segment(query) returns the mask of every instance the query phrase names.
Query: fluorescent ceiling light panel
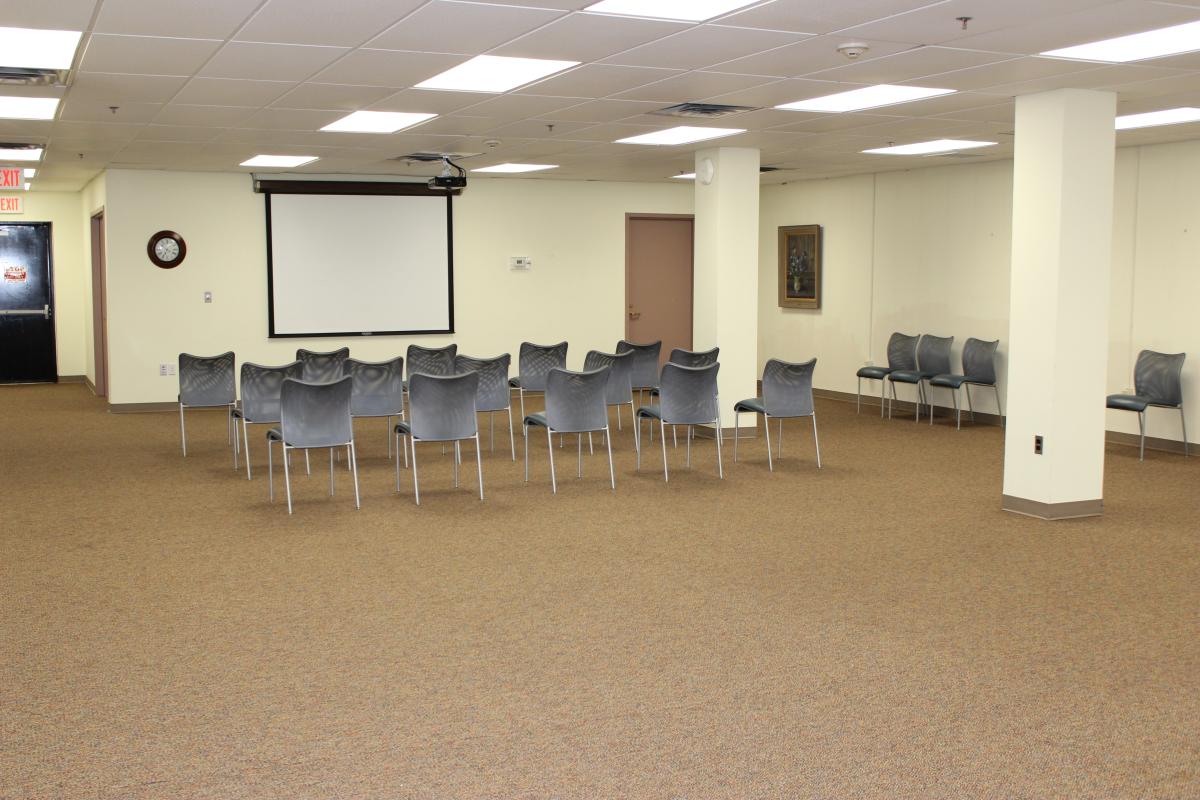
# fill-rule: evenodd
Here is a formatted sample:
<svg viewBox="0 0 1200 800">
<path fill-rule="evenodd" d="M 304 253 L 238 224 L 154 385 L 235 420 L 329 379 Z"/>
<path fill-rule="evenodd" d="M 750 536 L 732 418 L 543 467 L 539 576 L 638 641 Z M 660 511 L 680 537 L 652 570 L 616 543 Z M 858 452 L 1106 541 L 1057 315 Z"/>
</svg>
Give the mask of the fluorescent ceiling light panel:
<svg viewBox="0 0 1200 800">
<path fill-rule="evenodd" d="M 472 169 L 471 172 L 500 173 L 522 173 L 539 171 L 558 168 L 558 165 L 538 164 L 507 163 L 481 168 Z"/>
<path fill-rule="evenodd" d="M 1200 108 L 1186 107 L 1176 108 L 1144 113 L 1120 116 L 1116 118 L 1116 130 L 1124 130 L 1156 126 L 1177 124 L 1200 121 Z"/>
<path fill-rule="evenodd" d="M 48 30 L 0 27 L 0 57 L 4 66 L 37 69 L 67 69 L 71 67 L 81 34 L 76 31 Z"/>
<path fill-rule="evenodd" d="M 31 179 L 36 176 L 37 170 L 33 168 L 25 168 L 23 177 L 27 179 Z"/>
<path fill-rule="evenodd" d="M 301 166 L 316 161 L 320 157 L 310 156 L 259 155 L 240 163 L 240 166 L 251 167 L 268 167 L 291 168 Z"/>
<path fill-rule="evenodd" d="M 948 89 L 883 84 L 776 106 L 775 109 L 831 113 L 841 113 L 892 105 L 954 93 L 956 90 Z"/>
<path fill-rule="evenodd" d="M 0 118 L 27 120 L 53 120 L 59 103 L 59 98 L 44 98 L 13 96 L 0 96 Z M 0 50 L 0 59 L 4 58 L 5 54 Z"/>
<path fill-rule="evenodd" d="M 995 142 L 974 141 L 966 140 L 939 139 L 932 141 L 864 150 L 862 153 L 896 155 L 927 155 L 996 145 Z"/>
<path fill-rule="evenodd" d="M 620 139 L 615 143 L 654 145 L 678 145 L 718 138 L 743 133 L 745 129 L 685 126 L 679 126 L 672 128 L 653 132 L 636 136 Z"/>
<path fill-rule="evenodd" d="M 26 191 L 30 190 L 31 186 L 30 182 L 25 182 L 23 187 Z"/>
<path fill-rule="evenodd" d="M 0 161 L 22 161 L 27 162 L 40 160 L 43 152 L 42 148 L 23 149 L 15 148 L 0 148 Z"/>
<path fill-rule="evenodd" d="M 408 128 L 438 116 L 431 113 L 417 113 L 357 111 L 321 128 L 322 131 L 376 133 L 387 134 Z"/>
<path fill-rule="evenodd" d="M 480 55 L 421 83 L 417 84 L 415 88 L 498 93 L 510 90 L 577 65 L 579 61 L 565 61 Z"/>
<path fill-rule="evenodd" d="M 1200 21 L 1189 23 L 1039 53 L 1043 56 L 1072 59 L 1121 63 L 1161 57 L 1200 50 Z"/>
<path fill-rule="evenodd" d="M 758 0 L 602 0 L 582 9 L 586 11 L 627 16 L 647 17 L 661 19 L 700 22 L 752 4 Z"/>
<path fill-rule="evenodd" d="M 693 172 L 691 173 L 686 173 L 673 176 L 671 178 L 680 179 L 684 179 L 693 180 L 696 178 L 696 174 Z"/>
</svg>

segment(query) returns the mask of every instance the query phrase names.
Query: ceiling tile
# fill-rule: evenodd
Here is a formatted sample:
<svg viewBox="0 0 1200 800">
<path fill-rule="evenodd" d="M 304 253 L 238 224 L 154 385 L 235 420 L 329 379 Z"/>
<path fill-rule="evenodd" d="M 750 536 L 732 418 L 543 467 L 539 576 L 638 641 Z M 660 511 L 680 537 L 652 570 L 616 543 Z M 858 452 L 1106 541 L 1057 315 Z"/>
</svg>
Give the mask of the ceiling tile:
<svg viewBox="0 0 1200 800">
<path fill-rule="evenodd" d="M 809 3 L 779 2 L 769 3 L 721 18 L 721 24 L 727 25 L 797 32 L 825 33 L 901 13 L 929 5 L 934 0 L 856 0 L 852 2 L 829 2 Z"/>
<path fill-rule="evenodd" d="M 166 141 L 202 143 L 211 140 L 222 130 L 217 127 L 165 125 L 161 124 L 151 124 L 143 127 L 136 136 L 136 141 Z"/>
<path fill-rule="evenodd" d="M 554 121 L 527 119 L 495 126 L 487 130 L 488 135 L 500 138 L 513 137 L 531 138 L 540 137 L 569 137 L 573 134 L 592 126 L 588 123 Z"/>
<path fill-rule="evenodd" d="M 801 41 L 805 36 L 799 34 L 765 30 L 725 27 L 714 25 L 701 25 L 649 44 L 631 49 L 607 59 L 606 63 L 637 66 L 683 69 L 696 69 L 759 53 Z"/>
<path fill-rule="evenodd" d="M 796 123 L 789 125 L 777 126 L 776 130 L 816 133 L 842 132 L 904 118 L 881 114 L 852 113 L 840 114 L 811 114 L 807 112 L 793 112 L 797 117 Z"/>
<path fill-rule="evenodd" d="M 818 36 L 766 52 L 728 61 L 712 66 L 711 70 L 731 73 L 783 77 L 799 77 L 847 64 L 847 60 L 836 48 L 846 40 L 840 37 Z M 910 49 L 915 45 L 880 41 L 866 41 L 870 49 L 858 60 L 861 64 L 872 60 Z"/>
<path fill-rule="evenodd" d="M 552 121 L 556 120 L 597 123 L 612 122 L 656 110 L 662 107 L 660 103 L 648 101 L 613 100 L 603 99 L 588 102 L 544 114 L 543 118 Z"/>
<path fill-rule="evenodd" d="M 230 42 L 220 49 L 204 67 L 198 75 L 205 77 L 284 81 L 298 81 L 306 79 L 348 51 L 343 48 L 280 44 Z"/>
<path fill-rule="evenodd" d="M 472 0 L 472 2 L 488 5 L 517 6 L 564 10 L 579 10 L 596 2 L 596 0 Z"/>
<path fill-rule="evenodd" d="M 1042 18 L 1111 4 L 1113 0 L 1007 0 L 998 3 L 991 0 L 948 0 L 948 2 L 935 2 L 905 13 L 887 17 L 839 31 L 839 35 L 855 38 L 872 38 L 893 41 L 919 41 L 926 44 L 941 44 L 1025 24 L 1031 18 Z M 964 27 L 961 21 L 962 16 L 971 18 Z"/>
<path fill-rule="evenodd" d="M 362 86 L 316 83 L 302 83 L 272 103 L 272 107 L 299 109 L 322 109 L 348 111 L 363 109 L 378 101 L 395 93 L 394 89 L 386 87 Z"/>
<path fill-rule="evenodd" d="M 187 81 L 185 77 L 153 75 L 130 75 L 82 72 L 77 74 L 69 90 L 69 98 L 104 102 L 110 105 L 118 105 L 125 102 L 165 102 L 171 99 Z"/>
<path fill-rule="evenodd" d="M 582 98 L 599 98 L 652 83 L 680 74 L 680 70 L 661 69 L 594 64 L 587 64 L 522 88 L 519 93 Z"/>
<path fill-rule="evenodd" d="M 533 32 L 495 49 L 492 55 L 569 60 L 587 62 L 601 59 L 683 30 L 690 26 L 682 23 L 583 13 L 564 17 Z"/>
<path fill-rule="evenodd" d="M 295 85 L 292 81 L 266 81 L 214 78 L 193 78 L 181 89 L 174 102 L 187 104 L 261 107 L 269 104 Z"/>
<path fill-rule="evenodd" d="M 618 99 L 646 100 L 657 100 L 668 104 L 693 101 L 704 101 L 716 96 L 770 82 L 769 78 L 745 75 L 736 75 L 712 72 L 689 72 L 660 82 L 617 94 Z"/>
<path fill-rule="evenodd" d="M 803 79 L 786 79 L 773 81 L 715 96 L 712 101 L 724 104 L 768 107 L 826 95 L 855 87 L 853 85 Z"/>
<path fill-rule="evenodd" d="M 981 90 L 989 87 L 1029 80 L 1077 74 L 1097 67 L 1094 63 L 1030 57 L 1023 57 L 993 64 L 924 77 L 919 83 L 925 85 L 960 90 Z"/>
<path fill-rule="evenodd" d="M 260 110 L 245 120 L 239 127 L 259 129 L 275 129 L 315 132 L 343 116 L 341 112 L 326 110 L 314 110 L 275 108 L 268 108 Z"/>
<path fill-rule="evenodd" d="M 104 0 L 95 27 L 96 32 L 137 35 L 172 36 L 225 39 L 232 35 L 263 0 L 205 0 L 201 2 L 156 2 L 145 0 Z M 61 0 L 52 2 L 29 3 L 25 5 L 58 5 Z"/>
<path fill-rule="evenodd" d="M 811 74 L 809 77 L 827 80 L 872 84 L 911 82 L 926 76 L 1011 60 L 1014 56 L 1006 54 L 986 53 L 942 47 L 931 46 L 918 48 L 859 63 L 853 63 Z"/>
<path fill-rule="evenodd" d="M 465 92 L 413 89 L 409 88 L 399 91 L 371 105 L 369 110 L 443 114 L 469 107 L 496 97 L 494 93 Z"/>
<path fill-rule="evenodd" d="M 231 106 L 189 105 L 172 103 L 163 107 L 153 121 L 156 124 L 186 126 L 202 126 L 225 127 L 237 126 L 254 114 L 254 108 Z"/>
<path fill-rule="evenodd" d="M 62 105 L 59 118 L 65 120 L 134 123 L 150 122 L 162 107 L 162 103 L 122 103 L 116 112 L 112 111 L 108 102 L 85 99 L 68 98 Z"/>
<path fill-rule="evenodd" d="M 425 80 L 463 62 L 465 58 L 460 55 L 367 49 L 360 49 L 353 52 L 316 76 L 314 80 L 326 83 L 375 86 L 410 86 Z"/>
<path fill-rule="evenodd" d="M 236 41 L 253 42 L 267 42 L 354 47 L 363 44 L 420 6 L 426 0 L 337 0 L 336 8 L 310 0 L 269 0 L 235 36 Z"/>
<path fill-rule="evenodd" d="M 95 72 L 190 76 L 196 72 L 222 44 L 217 40 L 94 34 L 90 38 L 81 61 L 80 70 Z"/>
<path fill-rule="evenodd" d="M 509 94 L 509 95 L 494 96 L 489 100 L 470 106 L 466 112 L 472 115 L 489 116 L 504 121 L 511 121 L 525 118 L 538 117 L 578 104 L 579 99 L 542 96 Z"/>
<path fill-rule="evenodd" d="M 52 2 L 29 2 L 29 0 L 0 0 L 0 18 L 5 26 L 44 29 L 85 31 L 88 27 L 96 4 L 95 0 L 56 0 Z"/>
<path fill-rule="evenodd" d="M 480 134 L 497 126 L 501 121 L 491 117 L 458 115 L 437 117 L 421 124 L 420 129 L 423 133 L 458 136 L 471 136 Z"/>
<path fill-rule="evenodd" d="M 435 1 L 426 5 L 368 43 L 371 48 L 400 50 L 449 52 L 463 54 L 479 54 L 521 35 L 525 34 L 562 16 L 563 12 L 549 9 L 522 8 L 511 6 Z"/>
</svg>

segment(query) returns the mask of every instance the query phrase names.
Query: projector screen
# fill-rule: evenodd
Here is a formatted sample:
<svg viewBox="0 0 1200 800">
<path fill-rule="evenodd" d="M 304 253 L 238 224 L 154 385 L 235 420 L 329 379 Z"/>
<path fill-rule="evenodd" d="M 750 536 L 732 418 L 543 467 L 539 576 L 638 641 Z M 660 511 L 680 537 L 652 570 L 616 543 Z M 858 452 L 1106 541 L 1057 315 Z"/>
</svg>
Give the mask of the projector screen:
<svg viewBox="0 0 1200 800">
<path fill-rule="evenodd" d="M 269 336 L 278 337 L 453 333 L 452 228 L 451 198 L 444 193 L 412 195 L 288 193 L 286 189 L 266 192 L 268 267 Z"/>
</svg>

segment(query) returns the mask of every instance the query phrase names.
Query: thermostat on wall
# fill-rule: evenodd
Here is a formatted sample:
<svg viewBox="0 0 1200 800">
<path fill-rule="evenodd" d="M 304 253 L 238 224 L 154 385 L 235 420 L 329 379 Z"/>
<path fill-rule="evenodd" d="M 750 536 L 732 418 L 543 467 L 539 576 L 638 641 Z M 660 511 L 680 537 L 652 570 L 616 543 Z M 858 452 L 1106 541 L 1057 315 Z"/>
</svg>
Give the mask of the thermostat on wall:
<svg viewBox="0 0 1200 800">
<path fill-rule="evenodd" d="M 525 256 L 512 256 L 510 259 L 510 270 L 527 270 L 531 269 L 532 263 L 532 258 Z"/>
</svg>

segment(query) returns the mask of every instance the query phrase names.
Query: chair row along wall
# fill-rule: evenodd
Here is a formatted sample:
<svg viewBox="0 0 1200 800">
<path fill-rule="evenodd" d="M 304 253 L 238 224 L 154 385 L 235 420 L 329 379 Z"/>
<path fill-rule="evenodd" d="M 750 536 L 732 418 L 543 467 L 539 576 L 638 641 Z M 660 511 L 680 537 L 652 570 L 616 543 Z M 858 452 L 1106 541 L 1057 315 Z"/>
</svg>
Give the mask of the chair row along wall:
<svg viewBox="0 0 1200 800">
<path fill-rule="evenodd" d="M 412 342 L 436 346 L 452 338 L 464 353 L 485 356 L 517 351 L 521 341 L 570 341 L 569 366 L 578 368 L 587 349 L 610 350 L 624 333 L 625 213 L 691 214 L 694 190 L 687 184 L 502 179 L 476 180 L 455 203 L 455 260 L 456 336 L 267 339 L 264 203 L 245 174 L 109 170 L 77 193 L 30 193 L 24 218 L 53 221 L 60 375 L 94 375 L 89 219 L 101 207 L 106 211 L 110 403 L 118 405 L 174 401 L 177 379 L 159 376 L 158 364 L 174 362 L 178 352 L 214 353 L 233 348 L 240 359 L 276 364 L 290 359 L 297 347 L 328 350 L 348 344 L 357 357 L 377 360 L 400 353 Z M 818 359 L 816 388 L 853 394 L 856 370 L 869 360 L 885 364 L 887 338 L 893 330 L 955 336 L 955 365 L 966 337 L 1001 340 L 998 369 L 1003 397 L 1006 377 L 1012 201 L 1012 163 L 990 161 L 764 186 L 760 197 L 759 358 Z M 1188 414 L 1200 425 L 1200 328 L 1192 320 L 1200 281 L 1200 141 L 1120 149 L 1117 158 L 1113 261 L 1112 285 L 1110 319 L 1109 392 L 1131 389 L 1133 363 L 1140 348 L 1190 353 L 1183 377 Z M 777 304 L 777 227 L 819 223 L 824 233 L 824 278 L 821 310 L 780 309 Z M 187 260 L 176 270 L 157 270 L 145 256 L 148 236 L 161 228 L 178 231 L 188 242 Z M 1150 414 L 1148 435 L 1179 440 L 1177 416 Z M 1136 433 L 1135 415 L 1109 414 L 1109 430 Z M 520 273 L 507 269 L 511 255 L 531 256 L 534 269 Z M 979 393 L 979 409 L 995 411 L 990 391 Z"/>
</svg>

